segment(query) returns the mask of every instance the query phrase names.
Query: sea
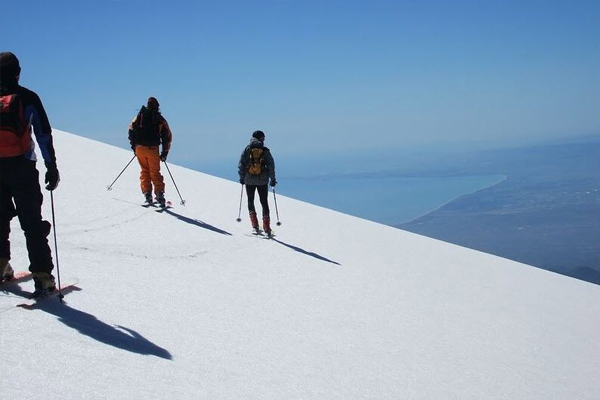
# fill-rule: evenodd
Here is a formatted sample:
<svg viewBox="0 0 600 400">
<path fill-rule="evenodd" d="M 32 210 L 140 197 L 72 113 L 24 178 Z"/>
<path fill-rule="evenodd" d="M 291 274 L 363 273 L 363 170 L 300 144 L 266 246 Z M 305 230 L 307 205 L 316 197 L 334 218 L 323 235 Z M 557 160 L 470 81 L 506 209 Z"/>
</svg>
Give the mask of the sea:
<svg viewBox="0 0 600 400">
<path fill-rule="evenodd" d="M 422 151 L 363 152 L 359 154 L 343 154 L 312 158 L 278 154 L 276 161 L 278 183 L 275 190 L 279 194 L 337 211 L 503 257 L 600 285 L 598 225 L 600 212 L 598 168 L 600 142 L 597 136 L 573 140 L 480 151 L 465 151 L 451 152 L 427 148 Z M 484 190 L 501 183 L 494 195 L 471 196 L 454 215 L 445 214 L 443 218 L 428 220 L 428 224 L 408 224 L 414 220 L 434 211 L 458 198 Z M 235 156 L 219 166 L 204 164 L 191 168 L 237 182 L 237 160 Z M 493 220 L 494 228 L 482 235 L 477 216 L 481 209 L 480 201 L 489 209 L 502 211 L 487 215 L 487 222 Z M 280 215 L 285 222 L 285 210 L 280 201 Z M 508 206 L 512 212 L 506 215 Z"/>
<path fill-rule="evenodd" d="M 339 170 L 339 163 L 328 165 L 320 164 L 318 168 L 307 170 L 305 175 L 299 174 L 296 161 L 284 160 L 278 160 L 278 167 L 276 193 L 285 196 L 372 221 L 393 226 L 407 222 L 433 211 L 457 198 L 495 185 L 503 181 L 506 177 L 498 174 L 434 176 L 428 173 L 419 176 L 413 172 L 407 177 L 390 169 L 388 165 L 381 165 L 381 170 L 373 169 L 366 173 L 356 173 Z M 237 181 L 236 161 L 231 160 L 227 166 L 218 163 L 193 167 L 191 168 L 230 180 Z"/>
<path fill-rule="evenodd" d="M 461 196 L 481 190 L 500 183 L 506 178 L 502 175 L 483 175 L 479 176 L 421 177 L 356 177 L 342 176 L 322 178 L 293 178 L 287 181 L 278 188 L 278 192 L 287 196 L 358 217 L 388 225 L 397 225 L 420 217 L 444 205 Z"/>
</svg>

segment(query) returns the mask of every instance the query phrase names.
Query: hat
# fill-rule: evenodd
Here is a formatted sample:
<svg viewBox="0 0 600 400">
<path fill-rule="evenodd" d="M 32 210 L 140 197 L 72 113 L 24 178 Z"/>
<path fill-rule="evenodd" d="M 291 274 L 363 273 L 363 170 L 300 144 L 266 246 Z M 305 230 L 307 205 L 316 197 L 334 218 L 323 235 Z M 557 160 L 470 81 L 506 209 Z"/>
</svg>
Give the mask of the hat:
<svg viewBox="0 0 600 400">
<path fill-rule="evenodd" d="M 265 135 L 263 131 L 259 130 L 255 131 L 254 131 L 252 135 L 253 138 L 260 139 L 265 138 Z"/>
<path fill-rule="evenodd" d="M 158 110 L 159 108 L 159 104 L 158 100 L 154 97 L 149 97 L 147 102 L 147 106 L 148 108 Z"/>
<path fill-rule="evenodd" d="M 0 55 L 0 80 L 9 81 L 14 79 L 20 74 L 21 70 L 18 58 L 14 54 L 10 52 L 2 52 Z"/>
</svg>

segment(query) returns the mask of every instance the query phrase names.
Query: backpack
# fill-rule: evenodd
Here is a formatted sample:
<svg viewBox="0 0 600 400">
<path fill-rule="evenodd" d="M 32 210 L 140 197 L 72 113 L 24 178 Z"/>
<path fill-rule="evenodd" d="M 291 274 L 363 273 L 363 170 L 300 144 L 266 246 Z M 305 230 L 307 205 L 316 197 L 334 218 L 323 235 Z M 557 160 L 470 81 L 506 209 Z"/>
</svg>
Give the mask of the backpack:
<svg viewBox="0 0 600 400">
<path fill-rule="evenodd" d="M 256 148 L 250 148 L 249 156 L 249 160 L 248 173 L 252 175 L 260 175 L 262 172 L 264 161 L 263 155 L 264 151 L 263 148 L 258 147 Z"/>
<path fill-rule="evenodd" d="M 137 121 L 135 128 L 136 133 L 135 138 L 136 144 L 151 146 L 160 144 L 159 129 L 159 113 L 155 110 L 142 106 L 138 114 Z"/>
<path fill-rule="evenodd" d="M 26 120 L 24 108 L 21 96 L 18 94 L 2 94 L 0 97 L 0 157 L 11 157 L 23 154 L 31 147 L 31 135 L 28 135 L 31 123 Z"/>
</svg>

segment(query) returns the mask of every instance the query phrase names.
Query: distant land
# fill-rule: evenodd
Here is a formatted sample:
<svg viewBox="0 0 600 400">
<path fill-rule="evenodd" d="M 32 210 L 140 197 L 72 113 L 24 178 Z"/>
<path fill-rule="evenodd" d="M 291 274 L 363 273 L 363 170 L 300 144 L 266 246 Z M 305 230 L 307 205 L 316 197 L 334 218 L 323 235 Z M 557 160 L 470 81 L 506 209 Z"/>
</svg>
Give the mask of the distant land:
<svg viewBox="0 0 600 400">
<path fill-rule="evenodd" d="M 428 169 L 427 174 L 461 175 L 486 174 L 504 174 L 507 178 L 498 184 L 471 194 L 464 195 L 421 217 L 395 226 L 405 230 L 503 257 L 600 285 L 600 137 L 590 137 L 577 141 L 510 149 L 479 152 L 450 164 L 446 161 L 437 168 Z"/>
<path fill-rule="evenodd" d="M 493 150 L 449 148 L 443 146 L 365 151 L 359 154 L 305 154 L 280 156 L 275 152 L 278 175 L 277 193 L 409 231 L 517 261 L 600 285 L 600 136 L 589 136 L 573 140 Z M 188 167 L 237 181 L 237 153 L 221 164 L 195 164 Z"/>
</svg>

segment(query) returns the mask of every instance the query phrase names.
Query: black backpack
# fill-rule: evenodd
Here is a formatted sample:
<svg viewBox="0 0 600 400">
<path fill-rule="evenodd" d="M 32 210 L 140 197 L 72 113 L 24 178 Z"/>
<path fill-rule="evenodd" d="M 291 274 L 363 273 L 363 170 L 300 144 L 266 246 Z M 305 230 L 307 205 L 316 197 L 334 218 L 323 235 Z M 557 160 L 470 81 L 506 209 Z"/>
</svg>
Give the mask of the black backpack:
<svg viewBox="0 0 600 400">
<path fill-rule="evenodd" d="M 136 144 L 148 146 L 160 145 L 159 126 L 159 112 L 155 110 L 142 106 L 138 114 L 135 127 L 134 127 Z"/>
</svg>

